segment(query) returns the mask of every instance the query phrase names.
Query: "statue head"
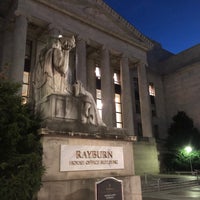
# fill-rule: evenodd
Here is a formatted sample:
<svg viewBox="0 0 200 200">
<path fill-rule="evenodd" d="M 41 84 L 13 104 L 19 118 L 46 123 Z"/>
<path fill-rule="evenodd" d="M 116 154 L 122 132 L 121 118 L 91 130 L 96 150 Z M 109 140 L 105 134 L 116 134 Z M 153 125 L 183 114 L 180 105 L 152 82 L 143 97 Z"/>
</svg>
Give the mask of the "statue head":
<svg viewBox="0 0 200 200">
<path fill-rule="evenodd" d="M 56 48 L 61 50 L 61 46 L 62 46 L 61 42 L 59 38 L 56 38 L 53 43 L 52 46 L 52 48 Z"/>
<path fill-rule="evenodd" d="M 75 47 L 75 39 L 73 35 L 71 38 L 64 39 L 63 44 L 63 49 L 66 50 L 70 50 Z"/>
</svg>

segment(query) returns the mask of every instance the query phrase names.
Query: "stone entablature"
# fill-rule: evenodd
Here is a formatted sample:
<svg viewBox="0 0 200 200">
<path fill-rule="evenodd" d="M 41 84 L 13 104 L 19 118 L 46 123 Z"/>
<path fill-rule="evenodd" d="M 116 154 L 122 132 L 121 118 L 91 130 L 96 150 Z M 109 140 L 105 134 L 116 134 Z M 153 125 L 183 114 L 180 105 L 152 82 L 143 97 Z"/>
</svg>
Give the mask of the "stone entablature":
<svg viewBox="0 0 200 200">
<path fill-rule="evenodd" d="M 60 3 L 59 1 L 54 1 L 36 0 L 36 2 L 40 3 L 62 13 L 71 17 L 72 18 L 90 26 L 93 26 L 94 28 L 106 33 L 126 42 L 127 42 L 144 50 L 148 50 L 153 47 L 153 43 L 133 26 L 129 23 L 106 4 L 102 1 L 95 1 L 95 3 L 91 2 L 92 1 L 87 0 L 78 4 L 72 1 L 68 1 Z M 117 22 L 118 26 L 115 26 Z M 112 15 L 113 19 L 110 18 Z"/>
</svg>

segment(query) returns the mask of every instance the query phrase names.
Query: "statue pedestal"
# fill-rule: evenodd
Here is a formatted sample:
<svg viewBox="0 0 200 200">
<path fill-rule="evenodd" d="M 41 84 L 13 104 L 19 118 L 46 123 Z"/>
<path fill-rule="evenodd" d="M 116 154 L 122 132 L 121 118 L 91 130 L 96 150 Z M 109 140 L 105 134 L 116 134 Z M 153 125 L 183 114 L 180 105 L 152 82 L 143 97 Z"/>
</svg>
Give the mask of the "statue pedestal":
<svg viewBox="0 0 200 200">
<path fill-rule="evenodd" d="M 37 103 L 36 108 L 36 110 L 40 112 L 42 115 L 42 128 L 46 128 L 59 132 L 65 132 L 69 133 L 72 132 L 76 132 L 74 133 L 81 132 L 83 136 L 83 134 L 89 135 L 98 134 L 103 134 L 106 138 L 107 133 L 118 136 L 120 139 L 123 135 L 123 137 L 128 134 L 127 133 L 125 129 L 110 128 L 105 126 L 92 124 L 90 123 L 84 123 L 82 122 L 83 114 L 82 109 L 83 109 L 82 105 L 84 105 L 85 98 L 84 96 L 74 97 L 76 96 L 57 94 L 52 94 L 48 96 L 47 96 Z"/>
<path fill-rule="evenodd" d="M 122 194 L 123 200 L 142 200 L 140 177 L 134 175 L 133 142 L 133 138 L 128 136 L 126 130 L 96 125 L 89 123 L 83 123 L 83 107 L 86 101 L 84 96 L 80 96 L 78 97 L 54 94 L 52 94 L 44 98 L 36 105 L 36 109 L 41 111 L 43 115 L 43 123 L 40 132 L 42 136 L 43 153 L 43 161 L 46 171 L 43 177 L 43 186 L 38 194 L 38 200 L 94 200 L 97 196 L 95 188 L 96 184 L 103 179 L 110 180 L 116 179 L 122 182 Z M 106 197 L 112 196 L 114 200 L 115 200 L 115 194 L 108 193 Z"/>
<path fill-rule="evenodd" d="M 38 194 L 38 200 L 83 200 L 94 200 L 96 196 L 95 191 L 96 183 L 105 178 L 112 177 L 122 181 L 123 200 L 142 200 L 140 177 L 134 175 L 133 143 L 129 140 L 123 139 L 118 139 L 113 136 L 108 139 L 91 138 L 90 135 L 83 137 L 76 135 L 69 136 L 69 133 L 61 134 L 55 131 L 45 129 L 41 129 L 43 148 L 44 153 L 43 156 L 43 160 L 46 171 L 43 178 L 43 186 Z"/>
<path fill-rule="evenodd" d="M 72 96 L 73 95 L 54 94 L 50 94 L 52 95 L 49 95 L 39 101 L 36 106 L 36 109 L 42 113 L 42 119 L 43 117 L 44 121 L 51 120 L 59 120 L 67 122 L 81 121 L 81 102 L 82 104 L 81 98 Z"/>
</svg>

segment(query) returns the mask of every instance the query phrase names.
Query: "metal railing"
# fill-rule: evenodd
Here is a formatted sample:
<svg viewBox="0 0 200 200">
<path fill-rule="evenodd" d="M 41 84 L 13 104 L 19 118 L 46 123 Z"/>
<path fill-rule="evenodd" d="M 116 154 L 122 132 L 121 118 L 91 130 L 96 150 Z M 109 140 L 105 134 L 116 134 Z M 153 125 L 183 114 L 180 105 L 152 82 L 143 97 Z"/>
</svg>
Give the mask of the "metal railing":
<svg viewBox="0 0 200 200">
<path fill-rule="evenodd" d="M 160 181 L 161 179 L 156 176 L 151 174 L 145 173 L 145 177 L 144 175 L 145 181 L 145 185 L 148 185 L 151 181 L 151 183 L 154 182 L 156 183 L 158 191 L 160 191 Z"/>
<path fill-rule="evenodd" d="M 194 172 L 195 177 L 196 176 L 198 182 L 200 179 L 199 180 L 200 175 L 200 170 L 195 169 Z"/>
<path fill-rule="evenodd" d="M 172 175 L 158 175 L 146 173 L 144 173 L 144 175 L 142 179 L 143 184 L 143 191 L 147 192 L 148 191 L 155 191 L 155 190 L 159 191 L 168 189 L 176 187 L 178 188 L 183 187 L 189 186 L 192 184 L 200 184 L 200 170 L 197 170 L 195 169 L 192 174 L 192 176 L 191 177 L 191 173 L 192 172 L 184 174 L 181 173 L 177 175 L 170 174 Z M 184 176 L 186 175 L 190 175 L 190 176 Z"/>
</svg>

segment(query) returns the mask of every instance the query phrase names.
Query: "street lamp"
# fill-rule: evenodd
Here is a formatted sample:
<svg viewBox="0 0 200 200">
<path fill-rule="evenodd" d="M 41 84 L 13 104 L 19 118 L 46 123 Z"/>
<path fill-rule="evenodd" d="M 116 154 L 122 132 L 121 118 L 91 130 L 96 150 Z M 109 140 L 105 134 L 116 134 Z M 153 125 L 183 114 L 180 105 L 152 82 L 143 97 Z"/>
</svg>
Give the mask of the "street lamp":
<svg viewBox="0 0 200 200">
<path fill-rule="evenodd" d="M 185 149 L 186 153 L 189 155 L 189 159 L 190 163 L 191 173 L 193 173 L 193 170 L 191 158 L 191 154 L 190 154 L 192 151 L 192 147 L 190 146 L 186 146 Z"/>
</svg>

